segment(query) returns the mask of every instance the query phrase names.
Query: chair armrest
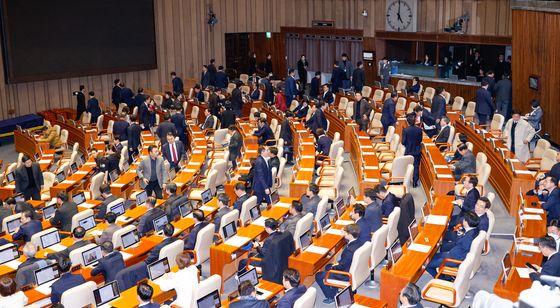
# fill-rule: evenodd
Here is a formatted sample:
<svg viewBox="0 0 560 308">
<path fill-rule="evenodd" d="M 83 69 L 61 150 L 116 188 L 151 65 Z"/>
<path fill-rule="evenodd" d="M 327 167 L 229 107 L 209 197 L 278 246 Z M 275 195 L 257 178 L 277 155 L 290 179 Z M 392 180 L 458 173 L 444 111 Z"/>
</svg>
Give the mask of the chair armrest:
<svg viewBox="0 0 560 308">
<path fill-rule="evenodd" d="M 542 159 L 543 158 L 530 158 L 526 161 L 525 165 L 527 165 L 533 163 L 540 163 Z"/>
<path fill-rule="evenodd" d="M 326 274 L 324 281 L 325 285 L 331 286 L 334 287 L 343 288 L 347 286 L 342 285 L 332 284 L 327 282 L 327 279 L 328 281 L 330 275 L 334 274 L 338 274 L 343 275 L 348 277 L 348 280 L 351 285 L 352 277 L 352 275 L 348 272 L 341 271 L 335 270 L 329 270 Z"/>
<path fill-rule="evenodd" d="M 447 275 L 456 276 L 458 269 L 459 268 L 455 268 L 451 267 L 445 265 L 449 263 L 459 265 L 464 261 L 449 258 L 445 258 L 438 268 L 438 272 L 435 278 L 437 279 L 444 271 L 446 276 Z"/>
<path fill-rule="evenodd" d="M 373 141 L 379 139 L 384 140 L 386 136 L 384 135 L 380 135 L 376 136 L 372 136 L 371 139 Z"/>
<path fill-rule="evenodd" d="M 441 152 L 441 149 L 445 147 L 448 148 L 452 147 L 452 144 L 446 143 L 435 143 L 435 144 Z"/>
<path fill-rule="evenodd" d="M 257 262 L 255 261 L 262 262 L 262 258 L 252 257 L 251 257 L 247 259 L 246 269 L 249 270 L 249 267 L 252 262 Z"/>
<path fill-rule="evenodd" d="M 428 285 L 424 290 L 422 294 L 422 298 L 426 300 L 450 306 L 455 306 L 456 302 L 456 291 L 454 288 L 446 286 L 440 284 L 435 282 L 432 282 L 428 284 Z M 452 292 L 453 296 L 452 295 L 453 300 L 451 303 L 447 302 L 442 302 L 440 299 L 434 298 L 427 296 L 427 291 L 431 288 L 436 288 L 447 291 Z"/>
<path fill-rule="evenodd" d="M 194 264 L 198 263 L 197 262 L 197 254 L 195 250 L 185 250 L 185 252 L 190 254 L 194 257 L 193 258 L 191 262 Z"/>
</svg>

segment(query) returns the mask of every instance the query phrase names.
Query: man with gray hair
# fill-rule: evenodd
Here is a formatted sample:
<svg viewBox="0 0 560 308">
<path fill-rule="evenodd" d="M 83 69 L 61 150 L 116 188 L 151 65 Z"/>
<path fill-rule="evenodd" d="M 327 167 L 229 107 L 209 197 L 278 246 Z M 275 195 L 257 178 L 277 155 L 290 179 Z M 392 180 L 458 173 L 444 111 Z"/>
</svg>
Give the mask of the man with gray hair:
<svg viewBox="0 0 560 308">
<path fill-rule="evenodd" d="M 35 257 L 35 256 L 37 252 L 37 246 L 31 242 L 27 242 L 23 248 L 23 253 L 26 257 L 26 261 L 25 261 L 18 266 L 18 270 L 26 266 L 39 262 L 39 261 L 46 262 L 45 259 Z"/>
<path fill-rule="evenodd" d="M 421 301 L 421 295 L 419 287 L 417 286 L 413 283 L 409 283 L 402 289 L 399 298 L 401 304 L 400 307 L 421 308 L 424 306 L 420 303 Z"/>
<path fill-rule="evenodd" d="M 440 120 L 440 125 L 441 127 L 439 132 L 434 139 L 435 144 L 436 143 L 447 143 L 450 133 L 450 119 L 446 116 L 442 116 Z"/>
</svg>

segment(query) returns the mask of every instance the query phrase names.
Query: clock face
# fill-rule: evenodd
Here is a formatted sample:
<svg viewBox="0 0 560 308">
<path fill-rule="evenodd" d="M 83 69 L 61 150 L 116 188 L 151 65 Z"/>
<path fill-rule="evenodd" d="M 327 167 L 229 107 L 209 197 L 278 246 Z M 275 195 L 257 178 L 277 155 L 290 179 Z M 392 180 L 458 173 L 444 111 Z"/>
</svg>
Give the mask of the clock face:
<svg viewBox="0 0 560 308">
<path fill-rule="evenodd" d="M 409 1 L 403 0 L 398 0 L 396 1 L 391 1 L 387 6 L 387 12 L 386 17 L 387 25 L 388 29 L 395 31 L 415 31 L 414 22 L 416 13 L 414 8 L 409 3 Z"/>
</svg>

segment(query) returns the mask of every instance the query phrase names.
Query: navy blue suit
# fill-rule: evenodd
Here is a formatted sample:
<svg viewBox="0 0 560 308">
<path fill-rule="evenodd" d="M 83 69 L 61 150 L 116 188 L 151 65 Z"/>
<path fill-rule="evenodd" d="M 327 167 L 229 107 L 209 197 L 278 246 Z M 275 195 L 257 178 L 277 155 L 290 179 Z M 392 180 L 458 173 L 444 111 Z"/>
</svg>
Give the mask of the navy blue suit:
<svg viewBox="0 0 560 308">
<path fill-rule="evenodd" d="M 547 200 L 542 204 L 542 208 L 546 210 L 547 212 L 547 221 L 549 222 L 553 219 L 560 219 L 560 189 L 556 188 L 549 192 Z"/>
<path fill-rule="evenodd" d="M 137 307 L 148 308 L 157 308 L 161 307 L 159 303 L 155 302 L 157 303 L 152 302 L 147 304 L 140 306 Z"/>
<path fill-rule="evenodd" d="M 307 290 L 307 289 L 303 284 L 299 286 L 286 291 L 284 295 L 278 302 L 276 306 L 278 308 L 292 308 L 294 304 Z"/>
<path fill-rule="evenodd" d="M 346 74 L 343 69 L 339 67 L 335 67 L 332 72 L 332 75 L 331 80 L 332 86 L 331 88 L 334 93 L 337 93 L 342 86 L 343 84 L 343 80 L 346 79 Z"/>
<path fill-rule="evenodd" d="M 382 213 L 385 217 L 389 216 L 393 210 L 397 205 L 397 197 L 393 194 L 389 192 L 387 192 L 385 199 L 383 199 L 381 203 Z"/>
<path fill-rule="evenodd" d="M 146 104 L 144 103 L 143 103 L 139 105 L 138 110 L 138 116 L 139 124 L 143 124 L 144 125 L 144 129 L 147 130 L 150 126 L 150 116 L 148 108 Z"/>
<path fill-rule="evenodd" d="M 142 236 L 151 231 L 154 230 L 153 221 L 155 219 L 165 214 L 164 213 L 160 208 L 154 208 L 148 211 L 141 217 L 137 227 L 140 236 Z"/>
<path fill-rule="evenodd" d="M 26 243 L 30 241 L 32 236 L 37 233 L 41 231 L 42 231 L 42 225 L 40 221 L 36 220 L 32 220 L 27 223 L 20 226 L 18 232 L 12 235 L 13 240 L 18 240 L 22 239 Z"/>
<path fill-rule="evenodd" d="M 475 207 L 477 202 L 480 197 L 480 193 L 479 193 L 478 189 L 474 188 L 470 190 L 469 191 L 465 196 L 461 209 L 463 213 L 468 212 L 474 212 Z"/>
<path fill-rule="evenodd" d="M 334 103 L 334 97 L 333 93 L 334 92 L 328 91 L 323 94 L 322 99 L 325 103 L 331 104 Z"/>
<path fill-rule="evenodd" d="M 371 232 L 375 232 L 383 225 L 382 218 L 382 208 L 379 206 L 374 202 L 374 203 L 369 204 L 366 208 L 365 214 L 363 218 L 363 219 L 367 221 L 370 227 L 371 231 Z"/>
<path fill-rule="evenodd" d="M 491 93 L 487 90 L 483 88 L 479 88 L 476 92 L 476 96 L 475 100 L 476 102 L 476 107 L 475 111 L 479 116 L 479 120 L 482 124 L 486 124 L 488 120 L 492 115 L 495 109 L 492 100 Z"/>
<path fill-rule="evenodd" d="M 316 136 L 316 131 L 318 128 L 322 128 L 326 131 L 327 127 L 327 123 L 326 118 L 323 112 L 320 108 L 319 109 L 318 107 L 313 115 L 306 124 L 312 131 Z"/>
<path fill-rule="evenodd" d="M 307 104 L 304 108 L 303 104 L 299 104 L 294 110 L 294 112 L 297 118 L 304 118 L 306 117 L 309 110 L 309 106 Z"/>
<path fill-rule="evenodd" d="M 170 164 L 170 167 L 175 169 L 178 172 L 179 168 L 178 162 L 182 160 L 181 159 L 186 157 L 186 153 L 185 148 L 182 142 L 178 141 L 175 141 L 174 143 L 176 154 L 176 161 L 173 160 L 173 155 L 172 155 L 169 143 L 165 143 L 162 147 L 162 152 L 163 158 L 167 160 Z"/>
<path fill-rule="evenodd" d="M 271 81 L 267 78 L 262 78 L 260 82 L 264 85 L 265 89 L 264 98 L 265 102 L 270 103 L 274 101 L 274 93 L 272 85 L 270 82 Z"/>
<path fill-rule="evenodd" d="M 131 89 L 125 87 L 121 89 L 120 96 L 121 102 L 125 102 L 129 107 L 133 106 L 134 102 L 133 97 L 134 95 Z"/>
<path fill-rule="evenodd" d="M 388 98 L 388 99 L 384 101 L 382 111 L 381 123 L 382 123 L 384 130 L 384 135 L 386 135 L 389 126 L 393 126 L 397 121 L 395 114 L 396 109 L 396 105 L 392 98 Z"/>
<path fill-rule="evenodd" d="M 196 246 L 196 241 L 198 232 L 208 224 L 207 222 L 203 222 L 194 226 L 189 234 L 188 238 L 184 245 L 184 249 L 187 250 L 194 250 L 195 244 Z"/>
<path fill-rule="evenodd" d="M 297 89 L 296 82 L 294 78 L 290 76 L 289 75 L 286 79 L 285 84 L 285 89 L 286 101 L 289 102 L 290 102 L 295 99 L 295 98 L 297 94 Z"/>
<path fill-rule="evenodd" d="M 310 90 L 309 94 L 310 98 L 317 98 L 319 95 L 319 91 L 321 79 L 319 78 L 312 78 L 310 85 Z"/>
<path fill-rule="evenodd" d="M 482 231 L 488 232 L 489 226 L 489 219 L 487 214 L 485 212 L 483 215 L 479 216 L 479 223 L 478 228 L 481 232 Z"/>
<path fill-rule="evenodd" d="M 119 120 L 113 123 L 113 135 L 119 137 L 121 141 L 125 141 L 128 140 L 127 130 L 130 125 L 127 121 L 123 120 Z"/>
<path fill-rule="evenodd" d="M 264 191 L 272 187 L 272 177 L 270 169 L 267 163 L 263 157 L 259 155 L 255 162 L 254 168 L 254 173 L 253 178 L 252 187 L 254 194 L 257 198 L 258 203 L 265 199 L 267 203 L 270 203 L 270 198 Z"/>
<path fill-rule="evenodd" d="M 98 260 L 98 265 L 92 269 L 91 274 L 93 276 L 100 274 L 103 274 L 105 282 L 110 282 L 115 280 L 117 273 L 121 270 L 125 268 L 125 265 L 123 257 L 121 253 L 117 251 L 111 253 Z"/>
<path fill-rule="evenodd" d="M 228 79 L 227 75 L 222 71 L 218 71 L 215 75 L 215 83 L 217 88 L 219 88 L 223 89 L 227 88 L 229 80 Z"/>
<path fill-rule="evenodd" d="M 143 104 L 145 102 L 146 98 L 144 94 L 140 93 L 138 93 L 134 98 L 134 106 L 139 106 Z"/>
<path fill-rule="evenodd" d="M 269 303 L 265 300 L 259 300 L 255 298 L 246 298 L 235 301 L 229 304 L 229 307 L 234 308 L 266 308 L 270 307 Z"/>
<path fill-rule="evenodd" d="M 77 274 L 65 273 L 56 281 L 51 285 L 51 297 L 50 297 L 52 304 L 61 302 L 61 297 L 64 292 L 72 288 L 80 285 L 86 282 L 82 276 L 82 275 Z"/>
<path fill-rule="evenodd" d="M 316 282 L 320 287 L 324 294 L 326 298 L 333 299 L 339 289 L 332 287 L 324 285 L 324 280 L 327 271 L 331 270 L 335 270 L 347 272 L 350 268 L 355 251 L 362 246 L 363 242 L 357 239 L 348 243 L 341 254 L 340 259 L 337 265 L 333 266 L 330 264 L 326 266 L 325 271 L 321 271 L 315 274 L 315 278 Z M 333 279 L 348 281 L 348 278 L 345 276 L 335 274 L 330 276 L 330 278 Z"/>
<path fill-rule="evenodd" d="M 548 260 L 543 263 L 542 266 L 540 274 L 535 273 L 531 273 L 530 276 L 531 279 L 534 280 L 538 279 L 540 275 L 544 275 L 548 275 L 556 277 L 560 277 L 560 253 L 556 252 L 556 253 L 548 258 Z"/>
<path fill-rule="evenodd" d="M 173 92 L 176 93 L 183 94 L 184 92 L 184 87 L 182 79 L 178 77 L 176 77 L 172 79 Z M 227 88 L 227 85 L 226 86 Z"/>
<path fill-rule="evenodd" d="M 168 237 L 170 238 L 166 238 L 153 248 L 150 251 L 148 255 L 144 261 L 146 264 L 150 264 L 158 260 L 159 260 L 159 255 L 162 248 L 176 241 L 177 239 L 173 237 Z M 194 232 L 194 227 L 193 230 Z M 194 249 L 194 244 L 193 247 Z"/>
<path fill-rule="evenodd" d="M 177 137 L 178 135 L 180 141 L 185 145 L 187 144 L 186 132 L 185 115 L 179 112 L 174 114 L 171 117 L 171 122 L 175 125 L 177 132 Z"/>
<path fill-rule="evenodd" d="M 330 150 L 332 143 L 332 139 L 326 135 L 321 135 L 317 140 L 317 151 L 321 154 L 327 156 L 329 155 Z"/>
<path fill-rule="evenodd" d="M 419 180 L 419 167 L 421 155 L 422 131 L 419 127 L 414 125 L 403 129 L 402 134 L 402 143 L 405 147 L 405 155 L 412 155 L 414 158 L 414 171 L 413 182 L 416 187 Z"/>
<path fill-rule="evenodd" d="M 100 108 L 98 100 L 95 98 L 90 98 L 87 103 L 87 110 L 91 115 L 91 122 L 94 123 L 98 120 L 97 119 L 101 114 L 101 108 Z"/>
<path fill-rule="evenodd" d="M 356 222 L 360 227 L 360 232 L 358 237 L 358 241 L 364 242 L 369 241 L 371 241 L 371 227 L 369 222 L 363 217 Z"/>
<path fill-rule="evenodd" d="M 237 198 L 237 199 L 233 205 L 233 209 L 237 209 L 240 213 L 241 212 L 242 204 L 251 196 L 248 194 L 246 194 L 242 196 Z"/>
<path fill-rule="evenodd" d="M 118 107 L 121 102 L 121 88 L 117 85 L 115 85 L 112 90 L 111 98 L 112 102 L 116 107 L 118 110 Z"/>
<path fill-rule="evenodd" d="M 444 116 L 446 115 L 446 103 L 445 98 L 441 95 L 435 95 L 433 99 L 431 109 L 431 113 L 432 117 L 436 119 L 440 119 Z"/>
<path fill-rule="evenodd" d="M 268 124 L 265 123 L 262 127 L 260 127 L 254 132 L 254 136 L 260 137 L 258 139 L 258 144 L 260 145 L 264 145 L 267 140 L 275 139 L 274 138 L 274 134 Z"/>
<path fill-rule="evenodd" d="M 456 241 L 454 245 L 450 245 L 452 248 L 448 251 L 441 251 L 435 255 L 426 267 L 426 271 L 434 277 L 436 276 L 438 268 L 445 258 L 449 258 L 458 260 L 463 261 L 470 250 L 470 248 L 473 240 L 475 239 L 479 232 L 478 228 L 472 228 L 472 229 L 460 236 L 458 236 Z M 456 264 L 450 263 L 445 266 L 457 266 Z"/>
</svg>

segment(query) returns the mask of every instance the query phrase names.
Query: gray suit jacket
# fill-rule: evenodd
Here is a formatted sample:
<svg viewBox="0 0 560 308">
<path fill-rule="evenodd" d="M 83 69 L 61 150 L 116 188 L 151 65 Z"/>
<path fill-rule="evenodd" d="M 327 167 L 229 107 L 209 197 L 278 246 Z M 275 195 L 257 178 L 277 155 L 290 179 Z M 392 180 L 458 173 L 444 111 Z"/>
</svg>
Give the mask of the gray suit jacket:
<svg viewBox="0 0 560 308">
<path fill-rule="evenodd" d="M 455 164 L 456 171 L 462 174 L 463 173 L 475 173 L 476 171 L 476 159 L 472 152 L 471 151 L 467 151 L 467 152 L 461 159 L 461 160 L 456 163 Z"/>
<path fill-rule="evenodd" d="M 103 231 L 100 237 L 96 238 L 95 239 L 96 243 L 99 245 L 107 241 L 112 241 L 113 234 L 122 227 L 116 224 L 109 224 Z"/>
<path fill-rule="evenodd" d="M 15 176 L 16 192 L 23 192 L 28 189 L 29 181 L 28 175 L 26 169 L 27 168 L 23 165 L 16 169 Z M 43 176 L 38 163 L 33 163 L 32 168 L 31 166 L 35 184 L 38 189 L 44 184 Z"/>
<path fill-rule="evenodd" d="M 538 131 L 539 127 L 539 124 L 544 113 L 541 107 L 539 105 L 539 107 L 535 109 L 531 112 L 527 118 L 527 120 L 531 126 L 536 130 L 534 131 Z"/>
<path fill-rule="evenodd" d="M 151 166 L 150 157 L 148 156 L 141 161 L 137 169 L 137 175 L 140 180 L 140 185 L 143 190 L 147 184 L 142 180 L 145 179 L 150 180 L 152 169 L 151 171 Z M 159 186 L 162 187 L 168 180 L 168 175 L 166 171 L 165 173 L 164 166 L 164 160 L 160 157 L 156 157 L 156 173 Z"/>
<path fill-rule="evenodd" d="M 228 207 L 223 207 L 225 208 L 220 208 L 216 213 L 214 217 L 215 233 L 218 233 L 221 226 L 221 221 L 222 217 L 232 211 L 232 209 Z"/>
<path fill-rule="evenodd" d="M 314 215 L 316 214 L 318 205 L 322 198 L 317 195 L 314 196 L 310 198 L 306 196 L 301 197 L 301 202 L 303 206 L 303 212 L 307 213 L 311 213 Z"/>
<path fill-rule="evenodd" d="M 281 230 L 290 232 L 293 235 L 295 232 L 296 226 L 298 221 L 304 216 L 302 213 L 300 213 L 294 216 L 291 216 L 284 221 L 281 226 Z"/>
</svg>

